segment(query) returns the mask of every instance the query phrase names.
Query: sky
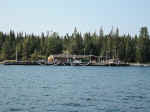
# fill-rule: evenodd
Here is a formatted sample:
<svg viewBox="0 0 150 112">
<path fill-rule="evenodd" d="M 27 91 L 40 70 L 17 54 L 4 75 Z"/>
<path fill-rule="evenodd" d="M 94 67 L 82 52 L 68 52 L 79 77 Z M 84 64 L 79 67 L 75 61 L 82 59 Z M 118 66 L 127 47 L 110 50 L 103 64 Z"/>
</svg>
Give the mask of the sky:
<svg viewBox="0 0 150 112">
<path fill-rule="evenodd" d="M 8 32 L 12 29 L 16 32 L 23 32 L 39 34 L 42 32 L 52 31 L 57 32 L 61 35 L 65 35 L 67 33 L 72 33 L 77 26 L 78 31 L 83 33 L 88 32 L 99 32 L 100 27 L 103 27 L 105 33 L 109 33 L 113 26 L 114 29 L 118 27 L 120 31 L 120 34 L 129 34 L 133 35 L 138 34 L 141 27 L 146 25 L 150 30 L 150 9 L 149 4 L 150 6 L 150 0 L 0 0 L 1 5 L 0 8 L 0 31 Z"/>
</svg>

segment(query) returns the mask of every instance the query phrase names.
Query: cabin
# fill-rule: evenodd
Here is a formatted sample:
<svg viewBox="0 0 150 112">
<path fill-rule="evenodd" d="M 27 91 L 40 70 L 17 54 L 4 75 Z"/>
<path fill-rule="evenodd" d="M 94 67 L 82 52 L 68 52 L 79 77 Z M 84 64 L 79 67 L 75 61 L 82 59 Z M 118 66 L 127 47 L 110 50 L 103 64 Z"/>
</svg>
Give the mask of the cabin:
<svg viewBox="0 0 150 112">
<path fill-rule="evenodd" d="M 63 54 L 59 54 L 57 55 L 50 55 L 48 58 L 48 63 L 72 63 L 74 61 L 87 62 L 96 63 L 98 60 L 97 56 L 91 55 L 69 55 Z"/>
</svg>

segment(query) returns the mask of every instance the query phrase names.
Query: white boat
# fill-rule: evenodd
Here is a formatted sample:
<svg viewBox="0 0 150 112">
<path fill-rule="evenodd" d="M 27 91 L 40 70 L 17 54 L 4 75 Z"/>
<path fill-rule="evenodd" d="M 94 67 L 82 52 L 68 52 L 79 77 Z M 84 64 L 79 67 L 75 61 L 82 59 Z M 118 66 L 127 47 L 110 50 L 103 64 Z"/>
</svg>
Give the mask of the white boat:
<svg viewBox="0 0 150 112">
<path fill-rule="evenodd" d="M 74 60 L 71 64 L 71 66 L 88 66 L 90 64 L 88 63 L 82 62 L 79 60 Z"/>
</svg>

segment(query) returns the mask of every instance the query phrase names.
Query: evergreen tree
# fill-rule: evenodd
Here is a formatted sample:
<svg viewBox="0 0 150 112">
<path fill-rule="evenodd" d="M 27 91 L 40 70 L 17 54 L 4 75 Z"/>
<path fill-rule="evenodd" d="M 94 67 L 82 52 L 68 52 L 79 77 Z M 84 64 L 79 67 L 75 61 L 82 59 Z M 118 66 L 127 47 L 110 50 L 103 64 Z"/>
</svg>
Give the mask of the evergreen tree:
<svg viewBox="0 0 150 112">
<path fill-rule="evenodd" d="M 40 58 L 38 57 L 43 57 L 43 58 L 47 57 L 51 54 L 59 54 L 63 53 L 81 55 L 85 54 L 87 55 L 106 56 L 112 58 L 118 58 L 123 61 L 130 62 L 138 62 L 143 63 L 150 62 L 150 41 L 148 29 L 147 27 L 142 27 L 140 30 L 139 36 L 136 35 L 135 37 L 128 35 L 119 35 L 119 31 L 118 27 L 114 33 L 114 31 L 113 27 L 112 29 L 108 35 L 103 33 L 105 32 L 102 30 L 104 29 L 100 28 L 99 35 L 96 34 L 96 32 L 92 33 L 87 32 L 83 35 L 77 31 L 76 27 L 71 35 L 67 34 L 65 36 L 61 37 L 56 32 L 50 33 L 49 32 L 45 35 L 43 32 L 40 36 L 38 36 L 34 34 L 28 34 L 20 32 L 15 34 L 16 33 L 12 30 L 8 33 L 6 33 L 0 32 L 0 61 L 5 60 L 15 60 L 16 58 L 16 49 L 18 53 L 18 59 L 21 60 L 36 60 Z"/>
</svg>

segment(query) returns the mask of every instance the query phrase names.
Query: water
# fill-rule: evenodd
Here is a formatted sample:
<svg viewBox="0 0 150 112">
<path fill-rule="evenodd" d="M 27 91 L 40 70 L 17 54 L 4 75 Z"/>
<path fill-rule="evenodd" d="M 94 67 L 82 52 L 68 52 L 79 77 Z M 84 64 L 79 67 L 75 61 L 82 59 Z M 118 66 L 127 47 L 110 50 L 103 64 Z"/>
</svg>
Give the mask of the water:
<svg viewBox="0 0 150 112">
<path fill-rule="evenodd" d="M 150 106 L 150 67 L 76 67 L 44 66 L 6 66 L 0 65 L 0 112 L 149 112 Z"/>
</svg>

